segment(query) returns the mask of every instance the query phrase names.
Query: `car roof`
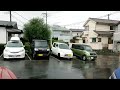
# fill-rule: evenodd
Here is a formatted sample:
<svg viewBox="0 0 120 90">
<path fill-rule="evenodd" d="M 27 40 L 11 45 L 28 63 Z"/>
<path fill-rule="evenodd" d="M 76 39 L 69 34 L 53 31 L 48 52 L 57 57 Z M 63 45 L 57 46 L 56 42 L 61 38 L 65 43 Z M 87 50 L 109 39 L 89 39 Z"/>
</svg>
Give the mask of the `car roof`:
<svg viewBox="0 0 120 90">
<path fill-rule="evenodd" d="M 11 40 L 20 40 L 20 38 L 18 37 L 11 37 L 10 41 Z"/>
</svg>

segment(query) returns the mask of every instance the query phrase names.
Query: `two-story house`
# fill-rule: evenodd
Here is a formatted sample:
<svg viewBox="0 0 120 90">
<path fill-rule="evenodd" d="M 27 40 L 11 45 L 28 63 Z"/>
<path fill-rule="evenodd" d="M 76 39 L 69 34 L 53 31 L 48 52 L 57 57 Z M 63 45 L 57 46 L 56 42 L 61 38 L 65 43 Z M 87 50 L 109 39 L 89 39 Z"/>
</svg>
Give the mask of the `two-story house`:
<svg viewBox="0 0 120 90">
<path fill-rule="evenodd" d="M 58 38 L 58 40 L 63 40 L 64 42 L 68 42 L 69 44 L 71 37 L 72 39 L 71 33 L 72 32 L 68 29 L 64 27 L 62 27 L 58 25 L 54 25 L 51 27 L 52 35 L 53 38 Z"/>
<path fill-rule="evenodd" d="M 112 50 L 113 50 L 113 34 L 118 28 L 119 21 L 115 20 L 102 19 L 94 18 L 90 18 L 85 22 L 84 27 L 86 31 L 85 30 L 82 36 L 83 40 L 83 43 L 85 43 L 89 45 L 94 49 L 99 50 L 105 48 Z"/>
</svg>

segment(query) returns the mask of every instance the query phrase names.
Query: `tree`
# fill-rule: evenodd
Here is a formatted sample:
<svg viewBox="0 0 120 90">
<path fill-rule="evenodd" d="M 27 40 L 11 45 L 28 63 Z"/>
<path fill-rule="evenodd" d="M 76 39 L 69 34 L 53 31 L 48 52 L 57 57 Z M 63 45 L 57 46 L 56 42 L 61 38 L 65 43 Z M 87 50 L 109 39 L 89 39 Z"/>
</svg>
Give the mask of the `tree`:
<svg viewBox="0 0 120 90">
<path fill-rule="evenodd" d="M 47 26 L 46 28 L 46 24 L 45 24 L 43 19 L 39 18 L 34 18 L 30 20 L 29 21 L 29 22 L 25 24 L 24 25 L 24 38 L 26 39 L 31 43 L 33 39 L 49 40 L 50 40 L 51 33 L 50 28 L 47 24 Z"/>
</svg>

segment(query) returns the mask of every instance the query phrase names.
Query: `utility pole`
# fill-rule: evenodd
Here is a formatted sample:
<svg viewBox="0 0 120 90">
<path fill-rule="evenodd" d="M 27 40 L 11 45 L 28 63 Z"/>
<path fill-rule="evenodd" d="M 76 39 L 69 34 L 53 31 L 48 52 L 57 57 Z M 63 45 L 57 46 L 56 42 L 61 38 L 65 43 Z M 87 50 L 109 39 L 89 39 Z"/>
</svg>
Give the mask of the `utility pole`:
<svg viewBox="0 0 120 90">
<path fill-rule="evenodd" d="M 11 18 L 11 10 L 10 13 L 10 23 L 12 21 Z"/>
<path fill-rule="evenodd" d="M 110 14 L 108 14 L 108 20 L 111 19 L 109 18 Z"/>
<path fill-rule="evenodd" d="M 45 14 L 46 20 L 46 29 L 47 27 L 47 19 L 48 15 L 47 14 L 47 10 L 46 13 L 42 13 L 44 16 Z"/>
<path fill-rule="evenodd" d="M 46 29 L 47 27 L 47 10 L 46 12 Z"/>
</svg>

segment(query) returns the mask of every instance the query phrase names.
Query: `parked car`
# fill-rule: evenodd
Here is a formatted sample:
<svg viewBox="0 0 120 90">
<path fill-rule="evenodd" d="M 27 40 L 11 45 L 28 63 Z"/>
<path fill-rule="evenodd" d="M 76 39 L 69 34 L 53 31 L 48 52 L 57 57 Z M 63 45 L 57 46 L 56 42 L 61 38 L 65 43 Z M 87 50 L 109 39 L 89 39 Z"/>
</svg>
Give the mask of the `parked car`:
<svg viewBox="0 0 120 90">
<path fill-rule="evenodd" d="M 16 58 L 20 58 L 25 59 L 25 51 L 23 43 L 20 41 L 8 41 L 6 45 L 5 44 L 5 48 L 3 52 L 3 58 L 5 59 Z"/>
<path fill-rule="evenodd" d="M 61 57 L 71 59 L 73 58 L 73 52 L 72 51 L 67 44 L 64 43 L 54 42 L 51 50 L 52 50 L 52 54 L 56 55 L 60 58 Z"/>
<path fill-rule="evenodd" d="M 32 48 L 33 58 L 36 59 L 38 58 L 36 57 L 43 57 L 48 59 L 49 61 L 50 53 L 50 48 L 48 44 L 47 40 L 33 40 L 32 44 Z"/>
<path fill-rule="evenodd" d="M 92 61 L 96 60 L 97 56 L 96 52 L 93 51 L 91 47 L 92 46 L 81 44 L 72 44 L 71 50 L 72 49 L 74 55 L 81 58 L 81 59 L 85 61 L 86 60 L 94 60 Z"/>
<path fill-rule="evenodd" d="M 18 37 L 11 37 L 10 41 L 20 41 L 20 38 Z"/>
</svg>

